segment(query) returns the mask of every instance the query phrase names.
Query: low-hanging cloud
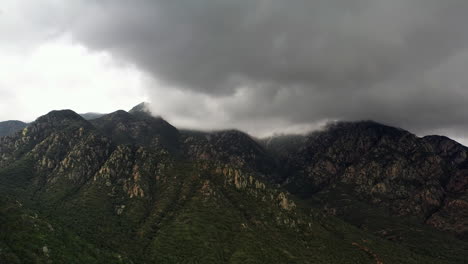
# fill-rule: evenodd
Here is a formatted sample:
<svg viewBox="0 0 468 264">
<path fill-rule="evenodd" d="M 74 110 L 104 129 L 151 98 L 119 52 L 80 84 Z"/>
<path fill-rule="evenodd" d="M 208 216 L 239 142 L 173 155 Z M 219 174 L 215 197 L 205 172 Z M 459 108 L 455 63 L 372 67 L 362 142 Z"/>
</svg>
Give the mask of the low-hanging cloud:
<svg viewBox="0 0 468 264">
<path fill-rule="evenodd" d="M 468 111 L 468 30 L 468 2 L 464 0 L 297 0 L 134 0 L 81 0 L 70 12 L 74 14 L 64 27 L 78 41 L 95 50 L 104 50 L 133 64 L 156 79 L 160 84 L 157 89 L 148 88 L 154 102 L 164 100 L 164 91 L 160 88 L 177 89 L 164 105 L 154 107 L 163 114 L 172 113 L 173 118 L 197 119 L 200 124 L 248 127 L 253 133 L 255 129 L 266 131 L 275 126 L 297 126 L 316 123 L 329 119 L 357 120 L 371 119 L 396 125 L 421 133 L 445 129 L 460 132 L 468 127 L 465 115 Z M 211 121 L 207 123 L 203 119 L 204 115 Z M 185 96 L 193 99 L 181 99 Z"/>
</svg>

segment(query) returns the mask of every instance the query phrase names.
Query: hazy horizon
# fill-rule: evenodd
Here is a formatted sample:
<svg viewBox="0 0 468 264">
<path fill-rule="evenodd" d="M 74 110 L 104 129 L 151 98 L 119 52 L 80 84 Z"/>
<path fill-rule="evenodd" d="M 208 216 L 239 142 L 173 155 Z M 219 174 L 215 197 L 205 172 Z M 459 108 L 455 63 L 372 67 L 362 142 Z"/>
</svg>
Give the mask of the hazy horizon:
<svg viewBox="0 0 468 264">
<path fill-rule="evenodd" d="M 258 134 L 252 133 L 252 132 L 235 127 L 229 127 L 229 126 L 217 128 L 205 128 L 201 127 L 199 128 L 191 126 L 178 126 L 173 123 L 169 120 L 162 116 L 152 113 L 152 115 L 156 117 L 160 117 L 164 119 L 168 122 L 173 125 L 178 129 L 183 130 L 189 130 L 209 132 L 213 132 L 232 129 L 241 131 L 248 134 L 253 137 L 259 139 L 266 139 L 270 137 L 280 136 L 297 135 L 306 135 L 311 132 L 318 131 L 325 129 L 328 124 L 341 121 L 348 122 L 373 121 L 385 125 L 392 126 L 403 129 L 415 134 L 419 137 L 434 135 L 448 136 L 440 133 L 426 134 L 417 134 L 412 131 L 408 130 L 403 127 L 394 126 L 394 125 L 377 121 L 378 120 L 354 120 L 350 121 L 342 120 L 326 120 L 320 123 L 315 124 L 315 126 L 310 125 L 310 126 L 297 127 L 282 129 L 281 128 L 275 131 L 271 131 L 270 133 Z M 71 110 L 81 115 L 88 114 L 95 114 L 104 115 L 112 113 L 120 110 L 127 111 L 127 112 L 136 105 L 135 105 L 127 109 L 117 109 L 113 111 L 105 113 L 89 111 L 90 112 L 78 112 L 72 109 L 55 109 L 50 111 Z M 47 113 L 42 114 L 31 120 L 22 120 L 14 119 L 4 120 L 0 120 L 0 122 L 7 121 L 19 121 L 23 122 L 28 123 L 34 122 L 37 118 L 50 112 L 49 110 Z M 450 138 L 465 146 L 468 146 L 468 138 L 458 138 L 454 137 Z M 140 102 L 143 103 L 148 103 L 146 102 Z"/>
</svg>

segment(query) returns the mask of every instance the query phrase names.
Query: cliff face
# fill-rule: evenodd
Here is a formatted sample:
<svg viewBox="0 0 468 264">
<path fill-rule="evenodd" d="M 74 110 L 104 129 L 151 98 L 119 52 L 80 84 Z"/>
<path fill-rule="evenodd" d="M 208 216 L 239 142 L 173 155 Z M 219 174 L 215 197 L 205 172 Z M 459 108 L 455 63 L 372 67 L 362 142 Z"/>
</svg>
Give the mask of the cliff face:
<svg viewBox="0 0 468 264">
<path fill-rule="evenodd" d="M 193 259 L 202 263 L 373 263 L 377 260 L 386 263 L 463 263 L 468 247 L 466 242 L 439 233 L 437 229 L 446 230 L 463 237 L 466 231 L 466 148 L 446 138 L 430 137 L 421 139 L 405 131 L 370 122 L 336 124 L 324 131 L 303 137 L 274 138 L 262 143 L 237 130 L 211 132 L 180 131 L 162 119 L 150 116 L 142 104 L 129 112 L 119 111 L 88 121 L 72 111 L 54 111 L 40 118 L 13 136 L 0 137 L 0 219 L 3 223 L 0 241 L 0 260 L 9 263 L 34 262 L 42 263 L 78 261 L 82 263 L 179 263 Z M 379 221 L 389 215 L 401 220 L 400 229 L 408 233 L 396 243 L 388 238 L 388 228 L 395 227 Z M 377 218 L 373 227 L 363 225 L 361 221 L 343 216 L 357 205 L 369 210 L 358 215 Z M 421 240 L 414 240 L 412 230 L 422 228 Z M 387 208 L 389 212 L 381 212 L 373 208 Z M 439 243 L 447 244 L 450 248 L 440 248 Z M 416 221 L 402 223 L 415 216 Z M 22 234 L 20 229 L 31 230 Z"/>
</svg>

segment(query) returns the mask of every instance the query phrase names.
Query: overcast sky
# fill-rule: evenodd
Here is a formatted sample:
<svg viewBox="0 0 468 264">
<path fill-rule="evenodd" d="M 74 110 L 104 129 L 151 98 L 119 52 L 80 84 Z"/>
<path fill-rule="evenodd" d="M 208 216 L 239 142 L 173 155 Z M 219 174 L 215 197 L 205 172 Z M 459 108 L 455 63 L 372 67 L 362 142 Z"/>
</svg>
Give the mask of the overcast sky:
<svg viewBox="0 0 468 264">
<path fill-rule="evenodd" d="M 0 0 L 0 120 L 15 119 L 30 121 L 53 109 L 70 108 L 78 112 L 109 112 L 119 109 L 127 110 L 142 101 L 150 101 L 155 114 L 160 115 L 176 126 L 206 129 L 238 128 L 261 137 L 276 132 L 302 132 L 319 127 L 329 120 L 357 120 L 370 119 L 404 128 L 420 135 L 436 133 L 447 135 L 467 144 L 468 132 L 468 0 L 176 0 Z"/>
</svg>

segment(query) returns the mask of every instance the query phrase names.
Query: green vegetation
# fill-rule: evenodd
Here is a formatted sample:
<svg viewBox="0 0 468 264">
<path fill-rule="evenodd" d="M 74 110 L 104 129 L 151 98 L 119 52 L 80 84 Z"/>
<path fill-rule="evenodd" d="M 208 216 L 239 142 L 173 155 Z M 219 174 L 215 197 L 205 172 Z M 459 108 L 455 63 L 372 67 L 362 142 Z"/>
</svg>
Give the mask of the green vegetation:
<svg viewBox="0 0 468 264">
<path fill-rule="evenodd" d="M 0 263 L 7 263 L 11 264 L 20 263 L 50 263 L 50 259 L 55 263 L 114 263 L 125 262 L 118 254 L 108 250 L 99 248 L 94 244 L 90 243 L 82 238 L 72 231 L 66 229 L 43 217 L 38 213 L 29 209 L 25 208 L 21 202 L 3 198 L 0 201 Z"/>
<path fill-rule="evenodd" d="M 312 143 L 296 137 L 277 142 L 274 155 L 246 135 L 237 131 L 221 131 L 210 134 L 187 132 L 170 136 L 174 128 L 161 119 L 153 120 L 146 114 L 115 113 L 101 118 L 102 126 L 98 128 L 69 111 L 53 113 L 37 120 L 26 134 L 0 141 L 0 263 L 299 263 L 432 263 L 436 264 L 464 263 L 468 255 L 468 243 L 422 224 L 419 217 L 396 216 L 389 208 L 393 201 L 380 194 L 374 196 L 382 199 L 382 207 L 370 202 L 365 194 L 356 192 L 356 184 L 339 182 L 332 184 L 322 181 L 334 168 L 320 159 L 330 160 L 335 153 L 351 164 L 351 159 L 333 149 L 318 154 L 307 149 L 301 149 L 303 156 L 314 155 L 318 161 L 313 163 L 298 159 L 289 151 L 302 144 L 311 144 L 315 148 L 336 144 L 328 138 Z M 319 179 L 306 177 L 301 162 L 311 166 Z M 301 190 L 296 197 L 284 189 L 295 192 L 295 187 Z M 278 161 L 292 163 L 280 168 Z M 160 133 L 154 133 L 159 127 L 166 129 Z M 390 130 L 392 138 L 399 131 Z M 277 182 L 281 180 L 288 179 L 281 185 Z"/>
</svg>

